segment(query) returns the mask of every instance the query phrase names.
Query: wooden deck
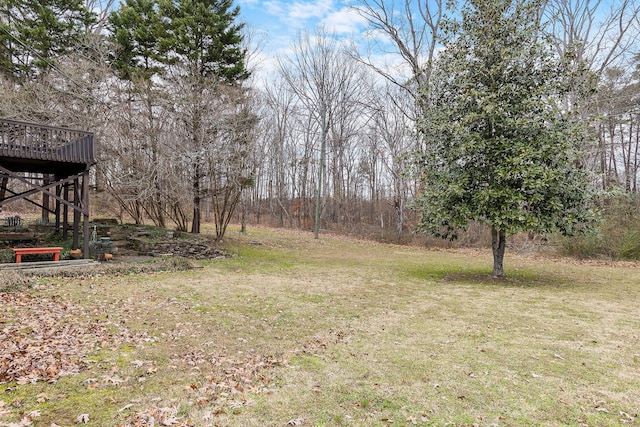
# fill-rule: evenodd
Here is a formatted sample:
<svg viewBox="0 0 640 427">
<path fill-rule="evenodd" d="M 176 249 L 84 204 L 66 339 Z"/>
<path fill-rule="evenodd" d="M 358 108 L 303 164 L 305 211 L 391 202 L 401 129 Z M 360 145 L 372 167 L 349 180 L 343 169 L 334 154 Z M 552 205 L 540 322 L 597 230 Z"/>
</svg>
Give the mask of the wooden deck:
<svg viewBox="0 0 640 427">
<path fill-rule="evenodd" d="M 79 249 L 79 236 L 83 235 L 83 253 L 86 258 L 89 252 L 89 171 L 96 161 L 93 133 L 88 132 L 0 118 L 0 208 L 15 201 L 24 200 L 41 208 L 43 222 L 48 223 L 50 214 L 55 215 L 55 230 L 62 229 L 62 238 L 66 239 L 68 230 L 73 229 L 73 249 Z M 70 213 L 73 217 L 73 226 L 68 225 Z M 82 233 L 79 231 L 82 222 Z"/>
<path fill-rule="evenodd" d="M 28 172 L 57 173 L 59 169 L 79 169 L 96 163 L 93 134 L 88 132 L 33 124 L 4 119 L 0 119 L 0 161 L 11 166 L 11 169 Z"/>
</svg>

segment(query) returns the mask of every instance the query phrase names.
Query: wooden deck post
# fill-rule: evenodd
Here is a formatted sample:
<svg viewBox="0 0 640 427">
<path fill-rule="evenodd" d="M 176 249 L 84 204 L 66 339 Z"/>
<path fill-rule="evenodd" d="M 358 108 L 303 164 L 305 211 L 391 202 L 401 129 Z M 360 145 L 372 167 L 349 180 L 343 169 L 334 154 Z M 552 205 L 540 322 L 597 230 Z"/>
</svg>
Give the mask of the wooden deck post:
<svg viewBox="0 0 640 427">
<path fill-rule="evenodd" d="M 60 231 L 61 223 L 61 204 L 59 198 L 61 197 L 62 191 L 62 186 L 58 184 L 55 188 L 55 192 L 57 197 L 55 200 L 55 231 L 56 235 L 58 235 Z M 55 179 L 57 182 L 57 177 Z"/>
<path fill-rule="evenodd" d="M 84 172 L 82 180 L 82 198 L 83 220 L 83 258 L 88 260 L 89 256 L 89 212 L 89 167 Z"/>
<path fill-rule="evenodd" d="M 73 189 L 74 199 L 73 204 L 74 208 L 73 215 L 73 238 L 72 249 L 79 249 L 79 231 L 80 213 L 79 209 L 81 206 L 79 182 L 79 178 L 75 178 L 73 182 Z"/>
<path fill-rule="evenodd" d="M 50 201 L 49 195 L 46 193 L 42 193 L 42 198 L 41 221 L 44 226 L 49 223 Z M 50 174 L 43 174 L 43 187 L 46 186 L 52 182 L 52 178 Z"/>
<path fill-rule="evenodd" d="M 67 204 L 64 204 L 63 209 L 63 223 L 62 228 L 63 226 L 62 240 L 68 240 L 69 220 L 69 208 Z M 63 200 L 69 202 L 69 183 L 63 183 Z"/>
</svg>

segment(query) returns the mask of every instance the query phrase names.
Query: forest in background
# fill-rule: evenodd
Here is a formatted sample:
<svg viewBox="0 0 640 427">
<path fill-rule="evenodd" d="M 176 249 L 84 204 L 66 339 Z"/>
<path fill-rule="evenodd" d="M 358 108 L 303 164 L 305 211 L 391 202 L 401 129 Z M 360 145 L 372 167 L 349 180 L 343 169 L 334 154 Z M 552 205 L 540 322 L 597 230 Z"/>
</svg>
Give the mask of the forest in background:
<svg viewBox="0 0 640 427">
<path fill-rule="evenodd" d="M 424 108 L 421 90 L 433 83 L 432 66 L 440 48 L 438 41 L 448 6 L 439 0 L 425 2 L 361 0 L 352 6 L 370 23 L 371 40 L 385 40 L 385 46 L 371 45 L 367 55 L 324 29 L 301 34 L 266 82 L 260 79 L 252 61 L 257 51 L 250 29 L 241 25 L 242 13 L 229 2 L 129 0 L 120 4 L 95 0 L 3 0 L 0 9 L 0 91 L 0 115 L 9 118 L 94 131 L 98 142 L 98 161 L 94 178 L 95 197 L 103 209 L 141 223 L 199 233 L 200 220 L 215 222 L 217 239 L 221 239 L 230 221 L 306 229 L 313 228 L 318 181 L 322 180 L 320 228 L 396 242 L 412 241 L 417 215 L 409 206 L 420 190 L 419 179 L 411 173 L 412 155 L 425 147 L 416 129 Z M 640 6 L 633 0 L 602 2 L 551 0 L 540 13 L 557 54 L 573 59 L 576 76 L 593 89 L 568 100 L 568 107 L 590 125 L 593 137 L 582 149 L 582 166 L 591 172 L 591 184 L 606 218 L 599 233 L 564 243 L 573 254 L 640 257 L 640 249 L 632 243 L 640 239 L 638 181 L 640 162 L 640 59 L 638 45 Z M 471 227 L 460 240 L 462 244 L 486 243 L 487 230 L 478 224 Z M 395 68 L 378 60 L 378 48 L 392 50 Z M 321 142 L 325 143 L 324 165 L 320 169 Z"/>
</svg>

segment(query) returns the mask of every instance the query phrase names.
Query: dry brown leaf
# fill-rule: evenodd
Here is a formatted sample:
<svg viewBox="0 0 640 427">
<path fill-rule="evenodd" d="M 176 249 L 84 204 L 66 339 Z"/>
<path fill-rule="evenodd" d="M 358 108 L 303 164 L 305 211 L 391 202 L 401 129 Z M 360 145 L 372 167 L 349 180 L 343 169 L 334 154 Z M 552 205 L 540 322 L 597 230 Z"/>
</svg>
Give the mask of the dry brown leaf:
<svg viewBox="0 0 640 427">
<path fill-rule="evenodd" d="M 122 412 L 134 406 L 134 404 L 130 403 L 126 405 L 118 410 L 118 412 Z"/>
<path fill-rule="evenodd" d="M 89 423 L 89 414 L 81 414 L 76 418 L 75 422 L 79 424 L 85 424 Z"/>
<path fill-rule="evenodd" d="M 59 297 L 39 295 L 32 296 L 24 292 L 0 293 L 0 307 L 12 307 L 11 317 L 13 321 L 0 328 L 0 342 L 4 342 L 0 349 L 0 384 L 16 381 L 17 384 L 22 385 L 43 381 L 55 382 L 59 377 L 76 374 L 87 367 L 83 359 L 89 353 L 100 347 L 118 348 L 122 343 L 154 341 L 146 334 L 133 334 L 121 323 L 108 320 L 100 320 L 103 312 L 97 309 L 84 309 Z M 78 321 L 79 317 L 87 320 Z"/>
<path fill-rule="evenodd" d="M 138 368 L 144 366 L 145 362 L 140 360 L 135 360 L 131 362 L 131 364 Z"/>
<path fill-rule="evenodd" d="M 50 398 L 46 393 L 40 393 L 37 395 L 37 399 L 36 399 L 38 403 L 42 403 L 46 402 L 51 399 Z"/>
<path fill-rule="evenodd" d="M 171 416 L 162 421 L 162 425 L 165 426 L 172 426 L 179 423 L 179 419 L 174 416 Z"/>
</svg>

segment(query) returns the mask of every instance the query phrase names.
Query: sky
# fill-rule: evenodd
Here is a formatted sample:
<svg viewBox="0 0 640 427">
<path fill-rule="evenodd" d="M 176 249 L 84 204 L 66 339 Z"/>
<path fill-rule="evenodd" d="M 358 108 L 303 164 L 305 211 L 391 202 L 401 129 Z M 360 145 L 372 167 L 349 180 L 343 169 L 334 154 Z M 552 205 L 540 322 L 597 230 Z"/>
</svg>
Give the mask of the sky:
<svg viewBox="0 0 640 427">
<path fill-rule="evenodd" d="M 293 42 L 303 30 L 312 33 L 320 26 L 324 27 L 328 33 L 341 37 L 352 39 L 358 39 L 366 29 L 366 21 L 354 11 L 349 9 L 342 0 L 236 0 L 236 4 L 240 7 L 240 21 L 244 22 L 259 46 L 259 51 L 257 63 L 259 74 L 264 75 L 275 69 L 277 57 L 289 54 Z"/>
</svg>

